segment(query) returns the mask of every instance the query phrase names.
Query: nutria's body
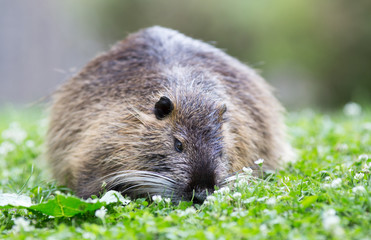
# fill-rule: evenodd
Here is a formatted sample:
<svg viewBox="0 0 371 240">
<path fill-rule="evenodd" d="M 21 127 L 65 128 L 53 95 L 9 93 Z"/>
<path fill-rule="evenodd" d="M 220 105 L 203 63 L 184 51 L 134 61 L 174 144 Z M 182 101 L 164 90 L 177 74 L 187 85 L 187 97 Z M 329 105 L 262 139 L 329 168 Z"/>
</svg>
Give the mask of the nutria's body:
<svg viewBox="0 0 371 240">
<path fill-rule="evenodd" d="M 219 50 L 200 41 L 194 40 L 175 31 L 159 27 L 152 27 L 131 35 L 123 41 L 118 43 L 109 51 L 93 60 L 75 77 L 66 82 L 54 95 L 47 146 L 48 158 L 57 181 L 76 190 L 77 195 L 86 198 L 93 194 L 99 195 L 104 181 L 106 189 L 115 189 L 134 197 L 146 195 L 163 194 L 178 199 L 190 199 L 195 191 L 195 197 L 203 200 L 206 190 L 210 192 L 227 177 L 246 166 L 254 167 L 254 161 L 260 158 L 265 159 L 264 168 L 276 169 L 280 161 L 287 159 L 290 149 L 284 138 L 284 126 L 281 115 L 282 107 L 274 97 L 268 84 L 251 69 Z"/>
</svg>

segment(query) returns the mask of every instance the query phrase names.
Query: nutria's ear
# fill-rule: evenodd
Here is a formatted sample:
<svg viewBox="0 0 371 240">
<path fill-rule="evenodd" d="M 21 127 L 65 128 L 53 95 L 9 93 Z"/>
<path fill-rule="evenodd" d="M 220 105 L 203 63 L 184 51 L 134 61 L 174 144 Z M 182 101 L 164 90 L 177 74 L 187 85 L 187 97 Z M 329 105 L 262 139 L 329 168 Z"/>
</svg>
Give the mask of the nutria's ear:
<svg viewBox="0 0 371 240">
<path fill-rule="evenodd" d="M 164 96 L 163 95 L 157 103 L 156 101 L 154 112 L 156 118 L 160 120 L 164 118 L 172 112 L 174 108 L 174 106 L 170 99 L 168 97 Z"/>
</svg>

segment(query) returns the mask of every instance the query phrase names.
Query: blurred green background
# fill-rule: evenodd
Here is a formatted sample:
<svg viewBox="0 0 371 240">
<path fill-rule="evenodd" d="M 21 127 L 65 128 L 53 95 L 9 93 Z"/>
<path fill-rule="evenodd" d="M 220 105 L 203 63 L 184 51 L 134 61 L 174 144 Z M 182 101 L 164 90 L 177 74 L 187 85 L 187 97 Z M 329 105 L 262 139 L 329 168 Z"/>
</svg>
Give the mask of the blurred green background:
<svg viewBox="0 0 371 240">
<path fill-rule="evenodd" d="M 117 41 L 123 38 L 129 33 L 145 27 L 159 25 L 176 29 L 192 37 L 210 42 L 235 57 L 255 68 L 277 89 L 277 95 L 289 110 L 310 107 L 324 109 L 334 109 L 352 101 L 366 104 L 371 102 L 371 0 L 359 0 L 355 2 L 343 0 L 313 0 L 309 1 L 289 0 L 276 1 L 272 0 L 236 0 L 228 1 L 206 0 L 199 1 L 161 0 L 102 1 L 98 0 L 66 0 L 62 1 L 33 0 L 29 1 L 1 1 L 2 5 L 0 12 L 0 75 L 0 103 L 22 104 L 41 100 L 50 93 L 62 82 L 73 74 L 99 52 L 106 50 Z"/>
</svg>

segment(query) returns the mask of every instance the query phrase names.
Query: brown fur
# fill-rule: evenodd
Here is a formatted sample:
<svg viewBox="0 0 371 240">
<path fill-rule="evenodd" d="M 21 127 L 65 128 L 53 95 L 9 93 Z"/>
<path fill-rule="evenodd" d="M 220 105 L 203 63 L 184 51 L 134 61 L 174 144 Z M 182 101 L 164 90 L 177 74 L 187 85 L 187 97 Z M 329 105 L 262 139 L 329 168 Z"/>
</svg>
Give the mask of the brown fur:
<svg viewBox="0 0 371 240">
<path fill-rule="evenodd" d="M 260 158 L 266 159 L 263 166 L 267 169 L 276 169 L 281 161 L 289 158 L 291 151 L 284 138 L 285 127 L 281 116 L 283 109 L 272 93 L 270 86 L 254 71 L 218 49 L 200 41 L 189 38 L 175 31 L 160 27 L 152 27 L 128 36 L 124 41 L 118 43 L 109 51 L 91 61 L 79 74 L 68 81 L 54 94 L 47 145 L 48 158 L 55 177 L 61 184 L 65 184 L 75 190 L 80 197 L 88 197 L 93 194 L 99 194 L 103 182 L 110 188 L 120 190 L 134 197 L 146 192 L 154 194 L 159 192 L 149 190 L 152 184 L 139 183 L 139 188 L 132 182 L 132 189 L 126 186 L 125 179 L 109 177 L 128 172 L 143 171 L 163 176 L 174 181 L 170 193 L 176 198 L 189 198 L 193 190 L 207 190 L 212 191 L 213 185 L 218 185 L 222 180 L 246 166 L 254 167 L 254 161 Z M 165 118 L 159 121 L 154 114 L 154 106 L 161 96 L 167 96 L 174 104 L 174 110 Z M 184 152 L 179 153 L 174 150 L 174 138 L 180 139 L 184 146 Z"/>
</svg>

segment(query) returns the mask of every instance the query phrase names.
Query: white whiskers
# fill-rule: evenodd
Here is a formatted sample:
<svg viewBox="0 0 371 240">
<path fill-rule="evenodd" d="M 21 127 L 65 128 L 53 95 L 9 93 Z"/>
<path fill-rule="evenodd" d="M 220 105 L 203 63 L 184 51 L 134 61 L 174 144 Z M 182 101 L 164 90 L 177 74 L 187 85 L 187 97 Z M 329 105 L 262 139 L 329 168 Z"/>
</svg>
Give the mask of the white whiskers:
<svg viewBox="0 0 371 240">
<path fill-rule="evenodd" d="M 142 196 L 146 196 L 161 195 L 165 197 L 171 197 L 176 196 L 179 191 L 179 184 L 174 180 L 166 176 L 153 172 L 145 171 L 127 170 L 112 173 L 103 178 L 102 181 L 106 182 L 106 186 L 107 190 L 114 189 L 121 191 L 122 194 L 127 194 L 134 197 Z"/>
</svg>

